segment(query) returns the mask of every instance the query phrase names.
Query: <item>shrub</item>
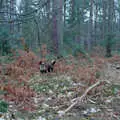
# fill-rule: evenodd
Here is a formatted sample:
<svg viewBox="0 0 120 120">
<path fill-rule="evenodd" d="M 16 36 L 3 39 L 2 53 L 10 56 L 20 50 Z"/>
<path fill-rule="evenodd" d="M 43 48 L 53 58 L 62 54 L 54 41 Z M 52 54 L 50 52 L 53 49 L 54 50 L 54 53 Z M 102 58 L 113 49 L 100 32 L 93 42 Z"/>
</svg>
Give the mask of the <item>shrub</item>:
<svg viewBox="0 0 120 120">
<path fill-rule="evenodd" d="M 9 37 L 10 39 L 9 31 L 8 31 L 4 28 L 0 27 L 0 50 L 2 55 L 5 55 L 10 53 L 11 45 L 10 47 Z"/>
<path fill-rule="evenodd" d="M 0 112 L 3 113 L 7 112 L 8 108 L 8 104 L 4 101 L 0 101 Z"/>
</svg>

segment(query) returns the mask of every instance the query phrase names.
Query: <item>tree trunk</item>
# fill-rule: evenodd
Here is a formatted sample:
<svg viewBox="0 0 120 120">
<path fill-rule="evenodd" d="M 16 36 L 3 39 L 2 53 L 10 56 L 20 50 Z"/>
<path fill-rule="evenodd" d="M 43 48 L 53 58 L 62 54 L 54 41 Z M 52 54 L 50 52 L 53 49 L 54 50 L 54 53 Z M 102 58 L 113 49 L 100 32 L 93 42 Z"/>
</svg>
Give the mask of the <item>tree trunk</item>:
<svg viewBox="0 0 120 120">
<path fill-rule="evenodd" d="M 107 10 L 106 12 L 107 8 L 107 4 L 106 0 L 103 0 L 103 22 L 102 26 L 103 24 L 102 29 L 102 38 L 105 42 L 106 36 L 106 26 L 107 28 L 106 24 L 107 26 L 106 20 L 107 12 L 106 14 Z"/>
<path fill-rule="evenodd" d="M 2 8 L 3 4 L 3 0 L 0 0 L 0 11 Z"/>
<path fill-rule="evenodd" d="M 94 1 L 92 0 L 90 0 L 90 16 L 88 26 L 88 37 L 87 41 L 88 49 L 87 47 L 88 51 L 90 51 L 92 47 L 92 43 L 93 39 L 92 41 L 93 37 L 92 39 L 93 31 L 93 7 Z"/>
<path fill-rule="evenodd" d="M 96 3 L 95 10 L 95 16 L 94 29 L 94 44 L 96 47 L 97 43 L 97 34 L 98 36 L 97 31 L 97 25 L 98 13 L 98 5 Z"/>
<path fill-rule="evenodd" d="M 64 27 L 66 27 L 66 0 L 64 0 Z"/>
<path fill-rule="evenodd" d="M 60 54 L 62 49 L 63 43 L 63 0 L 53 0 L 53 46 L 55 54 L 58 55 Z"/>
<path fill-rule="evenodd" d="M 111 57 L 112 55 L 111 51 L 112 53 L 112 46 L 113 32 L 113 20 L 114 14 L 113 16 L 114 12 L 114 0 L 108 0 L 108 25 L 107 23 L 108 27 L 107 25 L 108 30 L 107 31 L 107 35 L 106 48 L 106 55 L 107 57 Z"/>
</svg>

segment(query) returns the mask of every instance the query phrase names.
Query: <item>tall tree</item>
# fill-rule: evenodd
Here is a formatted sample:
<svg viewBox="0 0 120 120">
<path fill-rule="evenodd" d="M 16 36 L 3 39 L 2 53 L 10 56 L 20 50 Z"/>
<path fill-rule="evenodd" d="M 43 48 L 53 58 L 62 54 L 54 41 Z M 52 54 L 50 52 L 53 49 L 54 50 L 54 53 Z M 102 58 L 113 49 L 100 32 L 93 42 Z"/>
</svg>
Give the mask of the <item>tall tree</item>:
<svg viewBox="0 0 120 120">
<path fill-rule="evenodd" d="M 55 51 L 56 54 L 60 54 L 62 49 L 63 43 L 63 0 L 53 0 L 53 47 Z"/>
<path fill-rule="evenodd" d="M 98 15 L 99 7 L 97 2 L 95 2 L 95 7 L 94 16 L 95 14 L 94 23 L 94 28 L 93 32 L 94 30 L 93 35 L 94 38 L 93 45 L 97 45 L 97 35 L 98 37 L 97 28 L 97 24 L 98 20 L 97 22 L 98 18 Z"/>
<path fill-rule="evenodd" d="M 90 7 L 88 8 L 90 8 L 89 12 L 90 11 L 89 19 L 88 28 L 88 42 L 87 40 L 88 44 L 87 42 L 88 46 L 88 50 L 91 50 L 92 44 L 93 39 L 92 41 L 93 37 L 93 10 L 94 4 L 94 0 L 90 0 Z"/>
<path fill-rule="evenodd" d="M 113 23 L 114 17 L 114 0 L 108 0 L 108 14 L 107 27 L 107 34 L 106 47 L 106 55 L 107 57 L 111 57 L 112 56 L 111 51 L 112 53 L 112 40 L 114 36 L 113 35 L 113 25 L 114 21 Z"/>
</svg>

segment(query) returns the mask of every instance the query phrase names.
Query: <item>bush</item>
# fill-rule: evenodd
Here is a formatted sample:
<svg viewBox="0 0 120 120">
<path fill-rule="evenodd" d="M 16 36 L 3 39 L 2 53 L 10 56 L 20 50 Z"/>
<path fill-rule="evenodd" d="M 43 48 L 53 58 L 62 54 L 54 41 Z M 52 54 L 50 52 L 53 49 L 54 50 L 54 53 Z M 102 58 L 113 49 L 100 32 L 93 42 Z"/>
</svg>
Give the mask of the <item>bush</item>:
<svg viewBox="0 0 120 120">
<path fill-rule="evenodd" d="M 12 52 L 10 51 L 11 49 L 9 42 L 10 41 L 4 40 L 0 42 L 0 43 L 2 47 L 1 46 L 2 55 L 7 55 Z"/>
<path fill-rule="evenodd" d="M 8 29 L 1 27 L 0 28 L 0 50 L 2 55 L 5 55 L 10 53 L 10 48 L 11 50 L 10 43 L 10 41 L 9 43 L 10 39 L 9 31 L 6 30 Z"/>
<path fill-rule="evenodd" d="M 3 113 L 7 112 L 8 108 L 8 104 L 4 101 L 0 101 L 0 112 Z"/>
</svg>

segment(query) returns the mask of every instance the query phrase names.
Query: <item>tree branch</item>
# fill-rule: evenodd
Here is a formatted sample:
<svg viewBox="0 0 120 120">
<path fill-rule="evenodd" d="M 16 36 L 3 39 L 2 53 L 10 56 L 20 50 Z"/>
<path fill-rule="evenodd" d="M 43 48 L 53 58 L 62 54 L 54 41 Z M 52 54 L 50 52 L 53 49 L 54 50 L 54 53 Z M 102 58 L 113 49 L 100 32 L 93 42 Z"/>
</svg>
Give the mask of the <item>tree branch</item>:
<svg viewBox="0 0 120 120">
<path fill-rule="evenodd" d="M 104 82 L 105 82 L 105 83 L 110 84 L 110 82 L 106 80 L 101 80 L 101 81 L 96 82 L 96 83 L 89 87 L 89 88 L 86 89 L 86 90 L 81 97 L 77 97 L 76 99 L 72 100 L 73 103 L 66 109 L 64 111 L 59 112 L 60 113 L 60 116 L 64 115 L 66 113 L 71 110 L 75 105 L 79 103 L 82 103 L 83 100 L 83 101 L 87 94 L 88 94 L 89 91 L 91 91 L 92 89 Z M 73 101 L 74 101 L 74 102 Z"/>
</svg>

